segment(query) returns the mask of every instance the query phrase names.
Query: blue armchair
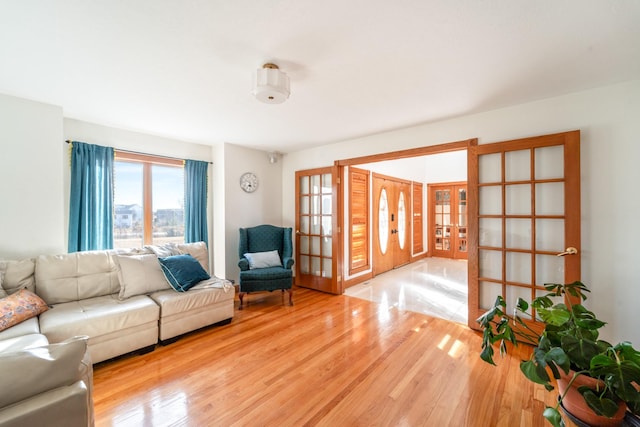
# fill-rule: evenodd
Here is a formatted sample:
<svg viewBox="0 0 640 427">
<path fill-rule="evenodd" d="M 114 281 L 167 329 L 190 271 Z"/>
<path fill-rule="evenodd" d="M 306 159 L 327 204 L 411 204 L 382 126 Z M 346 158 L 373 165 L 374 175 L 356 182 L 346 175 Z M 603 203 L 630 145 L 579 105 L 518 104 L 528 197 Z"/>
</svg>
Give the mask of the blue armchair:
<svg viewBox="0 0 640 427">
<path fill-rule="evenodd" d="M 294 262 L 292 255 L 292 228 L 286 228 L 269 225 L 261 225 L 253 227 L 239 229 L 240 240 L 239 245 L 239 260 L 238 265 L 240 269 L 239 284 L 239 298 L 240 302 L 239 309 L 243 309 L 243 299 L 246 294 L 252 292 L 282 290 L 284 305 L 284 291 L 287 290 L 289 295 L 289 304 L 293 305 L 292 294 L 293 277 L 292 268 Z"/>
</svg>

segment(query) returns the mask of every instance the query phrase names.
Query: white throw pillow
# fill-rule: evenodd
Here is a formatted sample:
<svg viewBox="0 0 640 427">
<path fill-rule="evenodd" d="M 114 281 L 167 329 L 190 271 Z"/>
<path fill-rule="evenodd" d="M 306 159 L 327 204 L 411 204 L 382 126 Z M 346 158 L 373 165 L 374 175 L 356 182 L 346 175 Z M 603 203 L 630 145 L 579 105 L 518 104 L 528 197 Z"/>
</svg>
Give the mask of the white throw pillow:
<svg viewBox="0 0 640 427">
<path fill-rule="evenodd" d="M 118 275 L 120 283 L 119 299 L 123 300 L 132 296 L 152 293 L 161 290 L 171 289 L 163 273 L 156 254 L 144 254 L 142 255 L 114 255 L 116 261 L 119 265 Z"/>
<path fill-rule="evenodd" d="M 277 249 L 272 251 L 252 253 L 245 253 L 244 256 L 249 262 L 250 269 L 266 268 L 268 267 L 283 266 L 281 261 Z"/>
</svg>

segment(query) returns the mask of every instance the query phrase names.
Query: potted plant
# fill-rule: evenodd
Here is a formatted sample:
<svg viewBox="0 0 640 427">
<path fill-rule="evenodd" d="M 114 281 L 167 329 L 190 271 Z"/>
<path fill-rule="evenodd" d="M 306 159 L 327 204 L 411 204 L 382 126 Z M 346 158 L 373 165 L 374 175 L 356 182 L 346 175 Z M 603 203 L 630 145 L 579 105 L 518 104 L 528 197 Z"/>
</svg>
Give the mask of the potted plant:
<svg viewBox="0 0 640 427">
<path fill-rule="evenodd" d="M 507 353 L 508 343 L 515 345 L 521 342 L 533 345 L 533 350 L 530 359 L 521 362 L 520 369 L 529 380 L 543 385 L 549 391 L 553 390 L 552 377 L 561 385 L 558 403 L 553 407 L 546 407 L 543 416 L 554 426 L 565 426 L 559 410 L 561 406 L 573 416 L 584 422 L 583 415 L 572 413 L 566 399 L 570 398 L 572 387 L 587 378 L 596 380 L 596 385 L 580 385 L 577 389 L 580 403 L 586 403 L 587 407 L 602 419 L 604 425 L 615 425 L 609 422 L 624 404 L 635 418 L 640 414 L 640 354 L 628 341 L 613 345 L 599 338 L 599 331 L 606 323 L 598 319 L 595 314 L 581 304 L 589 290 L 582 282 L 577 281 L 569 284 L 545 284 L 546 294 L 536 298 L 530 304 L 522 299 L 518 299 L 513 315 L 506 314 L 506 301 L 500 295 L 496 300 L 494 306 L 477 320 L 483 331 L 481 359 L 493 365 L 494 345 L 498 345 L 501 356 Z M 541 332 L 533 329 L 523 320 L 532 316 L 540 320 L 543 326 Z M 559 298 L 576 303 L 553 303 Z M 626 412 L 622 408 L 620 422 Z"/>
</svg>

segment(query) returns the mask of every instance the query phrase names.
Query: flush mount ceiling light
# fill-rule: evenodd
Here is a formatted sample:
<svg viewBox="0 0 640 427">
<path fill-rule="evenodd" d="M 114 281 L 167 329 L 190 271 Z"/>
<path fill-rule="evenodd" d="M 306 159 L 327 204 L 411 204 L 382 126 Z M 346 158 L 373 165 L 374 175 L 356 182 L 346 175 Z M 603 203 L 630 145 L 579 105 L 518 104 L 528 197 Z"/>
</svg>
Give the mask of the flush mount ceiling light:
<svg viewBox="0 0 640 427">
<path fill-rule="evenodd" d="M 278 104 L 283 102 L 289 97 L 290 91 L 289 78 L 285 73 L 281 71 L 277 65 L 271 63 L 267 63 L 260 69 L 256 71 L 253 94 L 259 101 L 270 104 Z"/>
</svg>

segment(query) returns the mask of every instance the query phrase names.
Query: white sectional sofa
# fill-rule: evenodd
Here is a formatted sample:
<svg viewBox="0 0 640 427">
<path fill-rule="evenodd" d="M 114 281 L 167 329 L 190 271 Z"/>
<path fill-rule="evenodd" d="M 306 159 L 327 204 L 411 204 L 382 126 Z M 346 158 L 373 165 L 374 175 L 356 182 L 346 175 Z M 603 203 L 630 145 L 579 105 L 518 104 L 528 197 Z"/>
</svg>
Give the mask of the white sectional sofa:
<svg viewBox="0 0 640 427">
<path fill-rule="evenodd" d="M 179 245 L 122 250 L 91 251 L 59 255 L 43 255 L 32 259 L 16 261 L 0 261 L 0 272 L 3 276 L 2 287 L 9 294 L 25 287 L 48 303 L 49 309 L 39 315 L 0 332 L 0 340 L 31 334 L 43 334 L 52 344 L 76 336 L 88 336 L 88 350 L 94 364 L 114 357 L 174 339 L 180 335 L 209 325 L 230 322 L 234 313 L 234 289 L 230 282 L 215 277 L 200 281 L 186 292 L 178 292 L 169 285 L 159 261 L 179 254 L 188 254 L 197 261 L 204 271 L 208 272 L 208 252 L 205 244 L 200 242 Z"/>
<path fill-rule="evenodd" d="M 40 334 L 29 334 L 0 341 L 0 370 L 4 387 L 0 387 L 0 426 L 7 427 L 47 426 L 52 427 L 92 427 L 94 423 L 94 416 L 92 396 L 93 384 L 93 374 L 92 365 L 88 351 L 86 337 L 73 337 L 60 343 L 49 344 L 45 336 Z"/>
</svg>

